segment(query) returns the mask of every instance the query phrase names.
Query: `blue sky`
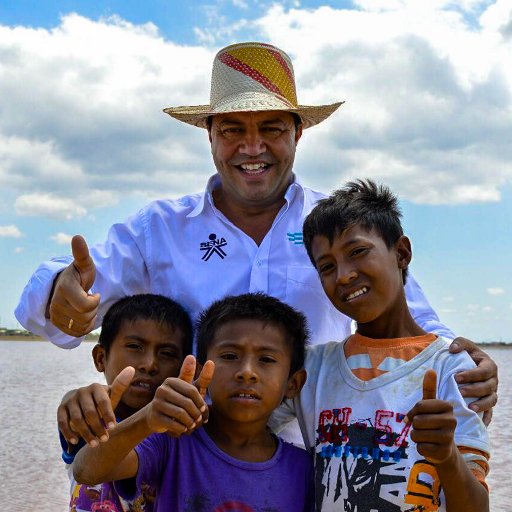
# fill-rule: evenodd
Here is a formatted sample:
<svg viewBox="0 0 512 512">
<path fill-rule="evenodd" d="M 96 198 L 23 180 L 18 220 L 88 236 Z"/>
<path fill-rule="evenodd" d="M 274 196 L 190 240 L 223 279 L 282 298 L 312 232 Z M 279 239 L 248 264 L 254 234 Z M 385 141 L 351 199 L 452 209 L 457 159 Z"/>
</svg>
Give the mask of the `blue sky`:
<svg viewBox="0 0 512 512">
<path fill-rule="evenodd" d="M 307 131 L 300 143 L 294 170 L 304 183 L 327 192 L 352 178 L 369 177 L 388 184 L 401 196 L 406 230 L 414 242 L 413 271 L 442 320 L 459 334 L 481 341 L 512 340 L 512 274 L 510 270 L 512 201 L 512 8 L 510 0 L 356 0 L 350 2 L 226 0 L 205 2 L 137 1 L 0 1 L 0 287 L 0 326 L 17 327 L 13 311 L 25 282 L 41 260 L 68 253 L 70 236 L 81 232 L 91 244 L 103 240 L 110 224 L 121 221 L 153 198 L 177 196 L 201 190 L 208 176 L 214 173 L 205 132 L 173 121 L 160 111 L 165 106 L 208 103 L 211 61 L 218 48 L 236 41 L 259 40 L 275 44 L 287 51 L 294 61 L 300 103 L 309 105 L 345 99 L 346 105 L 322 125 Z"/>
</svg>

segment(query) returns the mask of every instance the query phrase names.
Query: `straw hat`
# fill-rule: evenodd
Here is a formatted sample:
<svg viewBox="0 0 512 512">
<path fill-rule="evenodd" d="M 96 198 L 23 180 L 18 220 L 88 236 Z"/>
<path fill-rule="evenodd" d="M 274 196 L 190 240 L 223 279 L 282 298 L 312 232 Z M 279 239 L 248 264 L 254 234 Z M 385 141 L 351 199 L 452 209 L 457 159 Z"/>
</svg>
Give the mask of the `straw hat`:
<svg viewBox="0 0 512 512">
<path fill-rule="evenodd" d="M 247 42 L 228 46 L 219 51 L 214 59 L 212 73 L 210 105 L 172 107 L 164 109 L 165 113 L 180 121 L 206 129 L 208 116 L 231 112 L 265 111 L 269 110 L 288 111 L 299 115 L 303 123 L 303 128 L 311 127 L 321 122 L 331 115 L 343 102 L 339 102 L 328 105 L 312 106 L 298 105 L 293 67 L 288 55 L 277 47 L 268 44 L 253 42 Z"/>
</svg>

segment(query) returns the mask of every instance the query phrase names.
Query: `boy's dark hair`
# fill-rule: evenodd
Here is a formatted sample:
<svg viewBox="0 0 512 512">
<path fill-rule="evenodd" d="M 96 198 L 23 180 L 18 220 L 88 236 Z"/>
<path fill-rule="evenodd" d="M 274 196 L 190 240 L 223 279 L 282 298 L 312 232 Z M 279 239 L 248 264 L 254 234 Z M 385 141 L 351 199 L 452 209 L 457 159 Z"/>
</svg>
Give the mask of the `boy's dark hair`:
<svg viewBox="0 0 512 512">
<path fill-rule="evenodd" d="M 207 359 L 207 351 L 219 328 L 229 322 L 240 320 L 256 320 L 283 328 L 286 334 L 286 342 L 291 349 L 292 355 L 290 369 L 290 375 L 304 367 L 305 349 L 309 339 L 309 333 L 305 316 L 290 306 L 271 296 L 258 292 L 226 297 L 213 303 L 201 313 L 197 323 L 197 357 L 199 362 L 203 364 Z"/>
<path fill-rule="evenodd" d="M 314 236 L 325 236 L 332 245 L 334 238 L 350 227 L 359 224 L 369 231 L 373 229 L 380 235 L 390 250 L 403 234 L 401 222 L 402 215 L 397 198 L 386 185 L 377 185 L 374 181 L 367 179 L 348 183 L 342 188 L 335 191 L 327 198 L 320 200 L 304 221 L 303 230 L 303 239 L 306 250 L 312 263 L 316 267 L 311 250 Z M 403 281 L 405 285 L 407 275 L 407 268 L 403 272 Z"/>
<path fill-rule="evenodd" d="M 170 328 L 182 334 L 182 348 L 184 356 L 192 353 L 193 332 L 190 317 L 181 305 L 169 298 L 155 294 L 138 294 L 120 299 L 111 306 L 103 318 L 100 336 L 98 342 L 108 354 L 112 343 L 124 321 L 133 322 L 140 319 L 145 320 L 151 320 L 159 324 Z"/>
</svg>

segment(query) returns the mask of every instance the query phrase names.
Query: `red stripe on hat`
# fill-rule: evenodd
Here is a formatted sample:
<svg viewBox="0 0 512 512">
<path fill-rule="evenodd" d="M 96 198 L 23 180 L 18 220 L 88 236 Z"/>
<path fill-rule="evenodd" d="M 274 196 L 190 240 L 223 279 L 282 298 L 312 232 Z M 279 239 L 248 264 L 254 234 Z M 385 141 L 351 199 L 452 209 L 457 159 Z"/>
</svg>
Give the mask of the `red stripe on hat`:
<svg viewBox="0 0 512 512">
<path fill-rule="evenodd" d="M 282 98 L 284 96 L 280 89 L 266 77 L 255 69 L 242 62 L 236 58 L 226 52 L 219 56 L 219 60 L 226 65 L 240 72 L 263 85 L 265 87 L 272 92 L 279 94 Z"/>
<path fill-rule="evenodd" d="M 277 62 L 279 62 L 287 75 L 289 79 L 292 84 L 294 83 L 294 77 L 292 72 L 288 64 L 283 58 L 281 54 L 277 51 L 271 48 L 268 48 L 269 53 L 273 55 Z"/>
</svg>

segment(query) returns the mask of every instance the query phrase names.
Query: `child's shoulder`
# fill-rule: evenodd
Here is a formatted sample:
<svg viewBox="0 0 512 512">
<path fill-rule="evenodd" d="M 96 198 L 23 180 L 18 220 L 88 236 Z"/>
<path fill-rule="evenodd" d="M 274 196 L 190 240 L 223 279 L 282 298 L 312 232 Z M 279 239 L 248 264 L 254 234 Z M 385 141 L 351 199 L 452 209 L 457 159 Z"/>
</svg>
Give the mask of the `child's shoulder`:
<svg viewBox="0 0 512 512">
<path fill-rule="evenodd" d="M 308 346 L 306 350 L 305 364 L 305 368 L 309 373 L 327 365 L 331 366 L 335 361 L 339 361 L 343 353 L 343 347 L 345 340 L 341 341 L 333 341 L 325 343 L 312 345 Z"/>
<path fill-rule="evenodd" d="M 290 442 L 286 441 L 279 437 L 278 438 L 281 445 L 281 460 L 286 461 L 290 464 L 295 465 L 299 465 L 303 467 L 308 468 L 313 467 L 313 459 L 310 453 L 303 448 L 297 446 Z"/>
<path fill-rule="evenodd" d="M 447 377 L 456 372 L 471 369 L 476 367 L 475 363 L 467 352 L 463 351 L 459 353 L 450 353 L 449 350 L 450 341 L 443 338 L 439 337 L 433 345 L 434 351 L 432 355 L 433 361 L 432 366 L 439 372 L 437 373 Z"/>
</svg>

